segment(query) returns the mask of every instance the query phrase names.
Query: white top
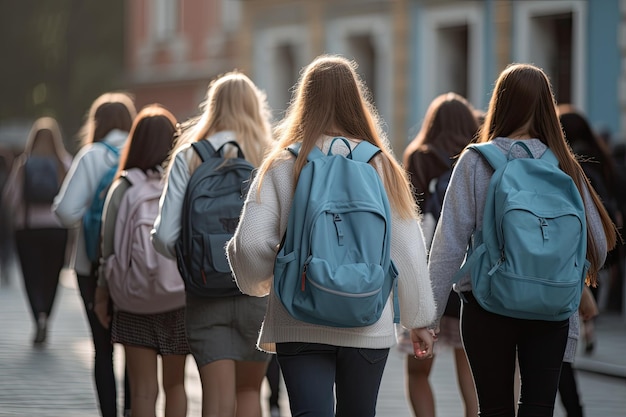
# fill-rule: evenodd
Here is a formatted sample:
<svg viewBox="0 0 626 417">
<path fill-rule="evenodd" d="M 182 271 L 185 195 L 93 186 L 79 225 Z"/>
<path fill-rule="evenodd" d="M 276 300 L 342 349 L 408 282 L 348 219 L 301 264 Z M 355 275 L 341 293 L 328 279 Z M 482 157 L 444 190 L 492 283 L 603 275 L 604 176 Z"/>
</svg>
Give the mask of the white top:
<svg viewBox="0 0 626 417">
<path fill-rule="evenodd" d="M 100 181 L 111 166 L 118 163 L 109 149 L 104 146 L 98 146 L 94 143 L 83 146 L 74 159 L 70 169 L 52 206 L 53 211 L 65 227 L 80 227 L 80 234 L 77 240 L 75 269 L 77 274 L 85 276 L 90 274 L 92 264 L 86 253 L 82 220 L 92 201 Z M 128 133 L 120 130 L 111 130 L 102 141 L 119 149 L 125 145 Z"/>
<path fill-rule="evenodd" d="M 393 302 L 389 299 L 379 321 L 370 326 L 355 328 L 339 328 L 316 325 L 295 320 L 284 308 L 273 292 L 273 268 L 280 241 L 285 231 L 294 191 L 294 157 L 288 157 L 283 161 L 277 162 L 267 171 L 260 190 L 257 176 L 252 183 L 236 233 L 227 246 L 229 261 L 239 287 L 243 293 L 255 296 L 263 296 L 270 294 L 265 318 L 258 343 L 259 349 L 274 353 L 276 342 L 305 342 L 329 344 L 339 346 L 370 348 L 388 348 L 396 343 L 395 328 L 393 324 Z M 400 219 L 396 213 L 392 211 L 391 256 L 399 272 L 399 299 L 402 325 L 407 328 L 419 328 L 428 326 L 434 320 L 435 304 L 427 270 L 426 253 L 422 232 L 416 219 Z M 327 151 L 332 138 L 324 136 L 320 140 L 319 145 L 322 151 Z M 333 153 L 347 154 L 348 150 L 344 145 L 338 144 L 338 149 L 333 148 Z M 357 141 L 350 141 L 352 147 L 356 146 Z"/>
</svg>

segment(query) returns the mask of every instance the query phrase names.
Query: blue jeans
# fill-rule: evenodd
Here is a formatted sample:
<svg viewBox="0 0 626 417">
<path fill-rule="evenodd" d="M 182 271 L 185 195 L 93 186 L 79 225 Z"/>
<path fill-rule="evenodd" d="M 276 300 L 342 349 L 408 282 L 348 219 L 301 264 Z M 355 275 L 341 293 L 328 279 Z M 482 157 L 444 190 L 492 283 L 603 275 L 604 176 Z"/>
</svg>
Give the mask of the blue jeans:
<svg viewBox="0 0 626 417">
<path fill-rule="evenodd" d="M 293 342 L 293 343 L 277 343 L 277 358 L 282 371 L 289 398 L 292 417 L 312 416 L 319 417 L 369 417 L 375 415 L 378 391 L 390 349 L 373 349 L 342 347 L 323 344 Z"/>
<path fill-rule="evenodd" d="M 481 417 L 515 417 L 514 400 L 514 380 L 516 356 L 519 363 L 521 382 L 521 390 L 517 417 L 552 417 L 559 383 L 560 373 L 568 336 L 569 321 L 547 321 L 515 319 L 491 313 L 483 309 L 470 293 L 463 293 L 468 302 L 463 302 L 461 317 L 461 330 L 463 343 L 473 375 L 477 392 Z"/>
</svg>

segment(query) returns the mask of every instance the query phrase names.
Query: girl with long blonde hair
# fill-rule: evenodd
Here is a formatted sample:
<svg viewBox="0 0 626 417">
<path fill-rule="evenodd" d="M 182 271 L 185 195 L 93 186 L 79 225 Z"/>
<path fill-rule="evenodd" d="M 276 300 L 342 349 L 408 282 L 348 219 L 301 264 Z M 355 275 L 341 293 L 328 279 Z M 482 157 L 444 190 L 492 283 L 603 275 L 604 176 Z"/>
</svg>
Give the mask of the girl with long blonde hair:
<svg viewBox="0 0 626 417">
<path fill-rule="evenodd" d="M 256 337 L 260 329 L 267 298 L 250 297 L 239 293 L 228 296 L 204 297 L 195 295 L 187 291 L 185 316 L 187 336 L 190 349 L 199 370 L 202 387 L 202 416 L 238 416 L 261 417 L 260 391 L 270 356 L 255 349 Z M 185 194 L 191 177 L 202 161 L 191 145 L 197 142 L 206 141 L 216 150 L 225 145 L 224 158 L 237 157 L 237 148 L 228 143 L 235 141 L 241 149 L 247 161 L 256 167 L 260 164 L 266 149 L 272 142 L 268 108 L 265 96 L 248 77 L 239 72 L 231 72 L 217 78 L 210 84 L 206 100 L 202 106 L 202 114 L 184 124 L 182 134 L 178 141 L 168 166 L 166 183 L 160 204 L 160 210 L 153 231 L 153 242 L 157 250 L 166 256 L 176 258 L 175 246 L 181 235 L 181 221 Z"/>
</svg>

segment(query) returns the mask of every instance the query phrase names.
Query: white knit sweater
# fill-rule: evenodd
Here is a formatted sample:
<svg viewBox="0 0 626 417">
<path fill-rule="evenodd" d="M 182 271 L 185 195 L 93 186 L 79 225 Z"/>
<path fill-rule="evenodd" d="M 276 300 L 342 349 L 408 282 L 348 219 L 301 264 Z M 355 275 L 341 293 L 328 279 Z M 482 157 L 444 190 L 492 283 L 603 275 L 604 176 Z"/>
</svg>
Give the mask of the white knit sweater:
<svg viewBox="0 0 626 417">
<path fill-rule="evenodd" d="M 304 342 L 328 344 L 338 346 L 373 348 L 388 348 L 395 344 L 396 340 L 393 322 L 393 303 L 389 299 L 380 320 L 371 326 L 356 328 L 337 328 L 310 324 L 296 320 L 286 311 L 273 291 L 273 268 L 280 241 L 285 231 L 294 190 L 294 157 L 286 156 L 285 160 L 275 163 L 266 173 L 260 191 L 258 177 L 254 180 L 246 200 L 238 228 L 233 238 L 227 245 L 228 258 L 237 283 L 243 293 L 255 296 L 263 296 L 270 294 L 267 310 L 258 343 L 259 348 L 265 351 L 274 352 L 276 342 Z M 393 212 L 391 236 L 391 256 L 399 272 L 399 299 L 402 325 L 407 328 L 426 327 L 434 320 L 435 304 L 427 270 L 426 255 L 422 232 L 416 219 L 401 219 Z M 323 137 L 320 141 L 321 150 L 327 151 L 331 138 Z M 333 153 L 347 153 L 347 148 L 339 143 L 337 151 L 333 147 Z M 350 141 L 353 148 L 358 142 Z"/>
</svg>

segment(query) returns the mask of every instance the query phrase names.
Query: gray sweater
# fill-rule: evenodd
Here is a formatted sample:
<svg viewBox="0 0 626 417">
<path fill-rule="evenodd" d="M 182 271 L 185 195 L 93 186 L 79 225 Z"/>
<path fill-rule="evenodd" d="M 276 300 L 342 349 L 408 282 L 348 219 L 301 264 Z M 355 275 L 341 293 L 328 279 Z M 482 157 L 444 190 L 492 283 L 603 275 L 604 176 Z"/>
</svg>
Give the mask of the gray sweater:
<svg viewBox="0 0 626 417">
<path fill-rule="evenodd" d="M 429 271 L 437 308 L 437 323 L 442 316 L 453 280 L 454 275 L 458 271 L 464 260 L 468 243 L 473 232 L 482 228 L 482 217 L 488 188 L 493 169 L 476 151 L 464 151 L 456 164 L 450 180 L 441 215 L 434 236 L 429 259 Z M 603 263 L 607 250 L 607 244 L 599 214 L 587 190 L 585 190 L 583 198 L 587 215 L 589 229 L 597 245 L 596 250 L 601 257 L 600 261 Z M 566 351 L 566 360 L 573 359 L 578 333 L 578 315 L 574 314 L 570 319 L 570 329 L 568 347 Z M 548 147 L 538 139 L 530 139 L 524 141 L 535 157 L 540 157 Z M 496 138 L 492 142 L 505 153 L 508 152 L 514 140 L 507 138 Z M 460 292 L 472 290 L 469 275 L 465 275 L 455 286 L 455 291 Z M 524 157 L 526 152 L 521 148 L 517 147 L 512 150 L 513 157 Z"/>
</svg>

